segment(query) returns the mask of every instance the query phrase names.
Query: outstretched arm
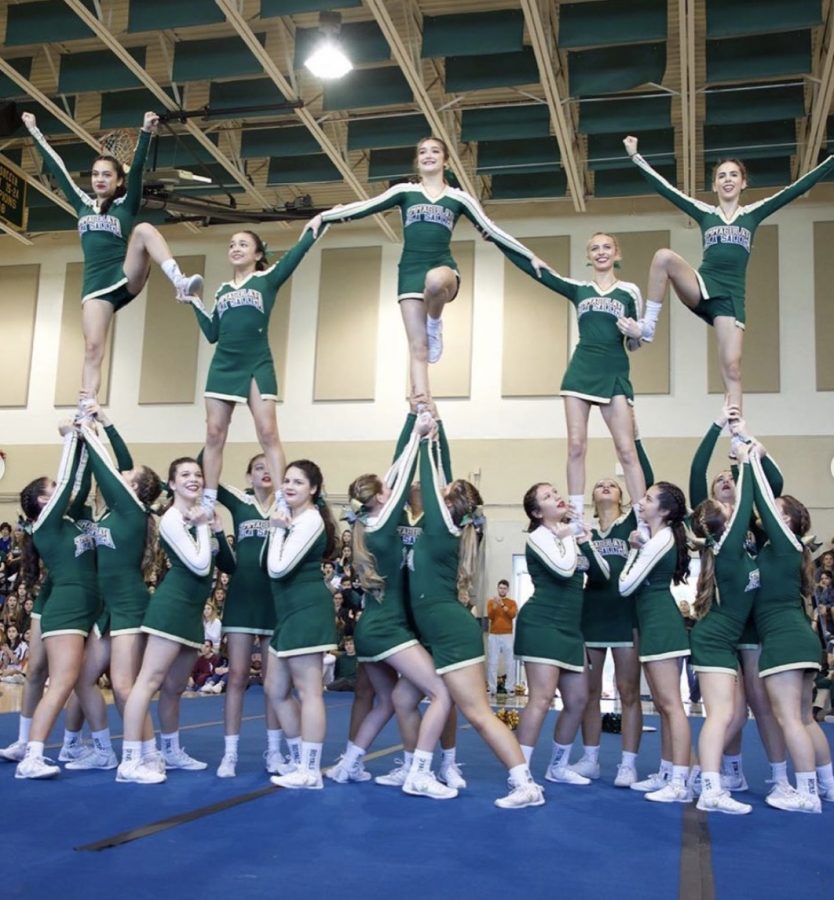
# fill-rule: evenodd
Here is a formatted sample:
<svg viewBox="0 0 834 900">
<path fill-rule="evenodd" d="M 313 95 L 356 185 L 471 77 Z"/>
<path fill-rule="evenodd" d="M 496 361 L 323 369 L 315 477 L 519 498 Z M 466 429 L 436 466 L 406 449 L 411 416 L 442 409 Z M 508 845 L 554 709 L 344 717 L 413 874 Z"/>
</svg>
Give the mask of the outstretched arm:
<svg viewBox="0 0 834 900">
<path fill-rule="evenodd" d="M 783 520 L 770 487 L 764 474 L 758 454 L 750 453 L 750 465 L 753 478 L 754 497 L 764 531 L 774 548 L 781 553 L 791 549 L 801 552 L 802 546 L 799 540 L 788 527 Z"/>
<path fill-rule="evenodd" d="M 33 531 L 50 527 L 60 522 L 67 509 L 82 457 L 82 443 L 76 430 L 70 426 L 62 426 L 63 432 L 63 449 L 53 493 L 34 524 Z M 84 461 L 88 456 L 84 454 Z"/>
<path fill-rule="evenodd" d="M 510 262 L 533 279 L 573 302 L 575 302 L 577 290 L 581 282 L 566 278 L 549 268 L 542 266 L 537 270 L 534 266 L 531 257 L 523 254 L 514 249 L 503 247 L 505 246 L 499 243 L 499 247 Z"/>
<path fill-rule="evenodd" d="M 268 282 L 272 288 L 276 290 L 291 277 L 296 268 L 300 265 L 305 256 L 319 237 L 323 235 L 324 229 L 316 233 L 306 228 L 296 243 L 284 253 L 278 262 L 264 272 Z"/>
<path fill-rule="evenodd" d="M 34 144 L 43 159 L 45 169 L 56 181 L 59 187 L 67 199 L 73 206 L 78 214 L 83 210 L 93 207 L 93 199 L 73 181 L 62 159 L 49 144 L 44 136 L 37 127 L 35 116 L 25 111 L 21 117 L 27 129 L 34 140 Z"/>
<path fill-rule="evenodd" d="M 827 158 L 813 169 L 774 195 L 765 199 L 749 205 L 745 208 L 746 212 L 754 214 L 758 223 L 784 206 L 801 196 L 834 169 L 834 155 Z"/>
<path fill-rule="evenodd" d="M 709 497 L 707 478 L 708 466 L 716 444 L 727 421 L 722 418 L 713 422 L 696 450 L 690 467 L 689 486 L 689 498 L 690 504 L 693 509 Z"/>
<path fill-rule="evenodd" d="M 711 211 L 712 207 L 688 196 L 676 188 L 655 170 L 637 151 L 638 139 L 630 136 L 624 139 L 624 145 L 629 156 L 655 191 L 665 198 L 687 215 L 699 222 L 704 214 Z"/>
<path fill-rule="evenodd" d="M 513 251 L 531 260 L 535 258 L 534 254 L 519 241 L 498 227 L 484 212 L 478 201 L 473 197 L 461 189 L 451 189 L 452 195 L 461 203 L 463 213 L 482 234 L 498 245 L 502 252 Z"/>
<path fill-rule="evenodd" d="M 137 143 L 129 170 L 126 183 L 126 194 L 123 202 L 132 215 L 137 215 L 140 209 L 143 195 L 143 182 L 144 168 L 150 144 L 151 137 L 155 133 L 159 119 L 157 114 L 149 112 L 145 114 L 143 126 L 140 130 Z"/>
<path fill-rule="evenodd" d="M 343 222 L 366 217 L 400 205 L 404 192 L 408 185 L 399 184 L 393 186 L 378 196 L 367 200 L 362 200 L 332 208 L 321 214 L 321 222 L 325 224 L 333 222 Z M 312 231 L 315 227 L 308 223 Z"/>
</svg>

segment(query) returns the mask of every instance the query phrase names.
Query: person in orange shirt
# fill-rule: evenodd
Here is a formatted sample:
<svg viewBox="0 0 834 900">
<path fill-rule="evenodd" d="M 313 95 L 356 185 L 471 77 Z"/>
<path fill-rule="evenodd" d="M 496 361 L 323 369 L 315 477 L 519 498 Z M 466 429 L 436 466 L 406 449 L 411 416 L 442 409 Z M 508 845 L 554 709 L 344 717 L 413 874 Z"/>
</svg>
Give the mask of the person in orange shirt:
<svg viewBox="0 0 834 900">
<path fill-rule="evenodd" d="M 508 597 L 509 582 L 503 578 L 497 585 L 498 596 L 489 600 L 487 606 L 487 613 L 489 624 L 487 673 L 488 689 L 490 694 L 496 694 L 499 657 L 503 656 L 508 685 L 514 672 L 513 637 L 513 621 L 518 611 L 517 603 Z"/>
</svg>

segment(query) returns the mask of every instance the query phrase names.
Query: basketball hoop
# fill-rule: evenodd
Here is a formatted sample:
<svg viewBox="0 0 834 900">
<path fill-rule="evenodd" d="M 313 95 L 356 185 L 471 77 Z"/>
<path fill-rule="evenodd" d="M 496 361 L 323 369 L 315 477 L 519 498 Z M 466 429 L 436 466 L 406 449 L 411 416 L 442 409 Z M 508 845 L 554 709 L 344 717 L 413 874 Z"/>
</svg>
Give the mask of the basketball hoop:
<svg viewBox="0 0 834 900">
<path fill-rule="evenodd" d="M 128 170 L 132 161 L 136 144 L 136 138 L 130 131 L 124 130 L 116 130 L 107 134 L 101 138 L 101 146 L 104 152 L 112 156 L 119 161 L 126 170 Z"/>
</svg>

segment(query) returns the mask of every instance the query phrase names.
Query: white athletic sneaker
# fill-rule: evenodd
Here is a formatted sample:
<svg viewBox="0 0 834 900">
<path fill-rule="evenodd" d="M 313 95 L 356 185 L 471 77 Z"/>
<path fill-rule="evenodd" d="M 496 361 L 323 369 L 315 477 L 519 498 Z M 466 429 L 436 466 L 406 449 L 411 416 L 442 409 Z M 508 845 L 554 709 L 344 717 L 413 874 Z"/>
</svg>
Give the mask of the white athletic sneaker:
<svg viewBox="0 0 834 900">
<path fill-rule="evenodd" d="M 805 794 L 801 794 L 790 786 L 783 783 L 776 785 L 772 791 L 765 797 L 765 802 L 772 807 L 786 811 L 808 813 L 822 813 L 820 797 Z"/>
<path fill-rule="evenodd" d="M 78 758 L 67 763 L 64 767 L 68 770 L 88 770 L 92 769 L 109 770 L 116 768 L 119 765 L 118 760 L 112 748 L 105 750 L 91 747 L 86 754 Z"/>
<path fill-rule="evenodd" d="M 58 761 L 66 763 L 80 758 L 88 753 L 92 745 L 85 741 L 80 741 L 69 745 L 64 744 L 59 752 Z"/>
<path fill-rule="evenodd" d="M 197 760 L 191 757 L 185 752 L 184 748 L 180 747 L 176 752 L 162 752 L 162 756 L 164 761 L 166 770 L 178 769 L 192 771 L 204 770 L 208 767 L 208 763 Z"/>
<path fill-rule="evenodd" d="M 510 784 L 511 789 L 506 797 L 499 798 L 494 801 L 494 805 L 500 808 L 509 809 L 518 809 L 533 806 L 539 806 L 545 804 L 545 799 L 542 787 L 532 782 L 514 787 Z"/>
<path fill-rule="evenodd" d="M 270 774 L 285 775 L 296 770 L 297 766 L 287 758 L 278 750 L 270 751 L 268 750 L 263 753 L 266 771 Z"/>
<path fill-rule="evenodd" d="M 164 776 L 166 773 L 166 765 L 161 751 L 157 750 L 153 750 L 142 756 L 142 763 L 145 767 L 157 772 Z"/>
<path fill-rule="evenodd" d="M 655 802 L 672 803 L 672 802 L 689 803 L 692 801 L 693 797 L 692 793 L 683 782 L 679 781 L 671 780 L 657 790 L 645 793 L 645 799 Z"/>
<path fill-rule="evenodd" d="M 710 795 L 709 796 L 702 793 L 698 800 L 697 805 L 697 809 L 707 812 L 719 812 L 734 815 L 744 815 L 752 812 L 752 806 L 735 800 L 728 790 L 721 790 L 718 794 Z"/>
<path fill-rule="evenodd" d="M 466 781 L 463 776 L 459 765 L 455 762 L 447 765 L 442 763 L 439 767 L 437 777 L 440 782 L 457 791 L 466 789 L 467 785 Z"/>
<path fill-rule="evenodd" d="M 379 785 L 385 786 L 402 787 L 405 783 L 410 768 L 406 766 L 403 760 L 395 759 L 395 768 L 391 770 L 388 774 L 374 777 L 374 782 Z"/>
<path fill-rule="evenodd" d="M 275 785 L 291 789 L 311 789 L 316 790 L 324 788 L 321 773 L 303 769 L 297 769 L 285 775 L 273 776 L 270 779 L 271 783 Z"/>
<path fill-rule="evenodd" d="M 646 779 L 633 782 L 630 786 L 631 789 L 641 792 L 649 792 L 658 790 L 668 782 L 659 772 L 650 774 Z"/>
<path fill-rule="evenodd" d="M 739 774 L 735 775 L 731 773 L 721 773 L 720 778 L 721 788 L 733 792 L 740 792 L 747 791 L 749 787 L 743 772 L 739 772 Z"/>
<path fill-rule="evenodd" d="M 167 780 L 167 776 L 151 764 L 147 764 L 144 759 L 138 758 L 121 762 L 117 769 L 116 781 L 124 783 L 129 782 L 144 784 L 153 784 L 162 783 Z"/>
<path fill-rule="evenodd" d="M 5 748 L 0 750 L 0 760 L 8 762 L 19 762 L 24 758 L 27 745 L 27 741 L 17 740 Z"/>
<path fill-rule="evenodd" d="M 693 796 L 700 796 L 702 791 L 702 768 L 698 765 L 696 765 L 691 768 L 689 776 L 686 783 Z M 723 787 L 723 781 L 721 786 Z"/>
<path fill-rule="evenodd" d="M 18 764 L 15 771 L 15 778 L 20 779 L 45 779 L 53 777 L 61 773 L 60 767 L 54 764 L 49 760 L 41 756 L 28 755 L 24 757 Z"/>
<path fill-rule="evenodd" d="M 562 783 L 574 785 L 590 785 L 591 779 L 580 774 L 567 766 L 549 766 L 545 773 L 545 778 L 549 781 L 557 783 Z"/>
<path fill-rule="evenodd" d="M 600 776 L 600 767 L 599 763 L 583 757 L 575 763 L 568 766 L 570 770 L 590 780 L 597 780 Z"/>
<path fill-rule="evenodd" d="M 344 763 L 341 759 L 334 765 L 323 772 L 327 778 L 341 784 L 351 783 L 352 782 L 359 783 L 371 780 L 371 774 L 365 770 L 361 762 L 350 769 Z"/>
<path fill-rule="evenodd" d="M 614 780 L 614 786 L 620 788 L 631 788 L 637 781 L 638 777 L 636 769 L 627 764 L 618 764 L 617 769 L 617 774 Z"/>
<path fill-rule="evenodd" d="M 224 753 L 216 772 L 217 777 L 222 778 L 231 778 L 236 777 L 236 767 L 238 760 L 237 754 L 233 753 Z"/>
<path fill-rule="evenodd" d="M 406 793 L 415 796 L 423 796 L 432 799 L 443 800 L 457 798 L 458 792 L 456 788 L 442 784 L 431 771 L 412 774 L 410 772 L 401 789 Z"/>
<path fill-rule="evenodd" d="M 190 276 L 183 276 L 175 281 L 176 298 L 178 302 L 186 303 L 191 302 L 191 298 L 198 298 L 202 292 L 203 288 L 203 277 L 198 274 Z"/>
<path fill-rule="evenodd" d="M 435 363 L 439 361 L 443 352 L 443 326 L 441 320 L 434 329 L 427 326 L 427 332 L 428 352 L 427 359 L 428 363 Z"/>
<path fill-rule="evenodd" d="M 825 788 L 822 784 L 818 783 L 818 794 L 821 800 L 829 802 L 834 802 L 834 786 L 828 787 L 830 788 Z"/>
</svg>

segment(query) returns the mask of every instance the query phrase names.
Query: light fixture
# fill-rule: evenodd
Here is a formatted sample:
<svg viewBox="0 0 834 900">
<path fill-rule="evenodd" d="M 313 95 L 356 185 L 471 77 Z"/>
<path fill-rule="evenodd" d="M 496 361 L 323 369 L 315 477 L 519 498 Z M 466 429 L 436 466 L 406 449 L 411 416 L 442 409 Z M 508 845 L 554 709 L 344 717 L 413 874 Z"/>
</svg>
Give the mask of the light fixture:
<svg viewBox="0 0 834 900">
<path fill-rule="evenodd" d="M 319 19 L 319 31 L 322 36 L 317 42 L 312 53 L 305 61 L 305 67 L 316 77 L 326 80 L 341 78 L 354 67 L 342 48 L 338 38 L 341 30 L 341 14 L 337 12 L 321 12 Z"/>
</svg>

